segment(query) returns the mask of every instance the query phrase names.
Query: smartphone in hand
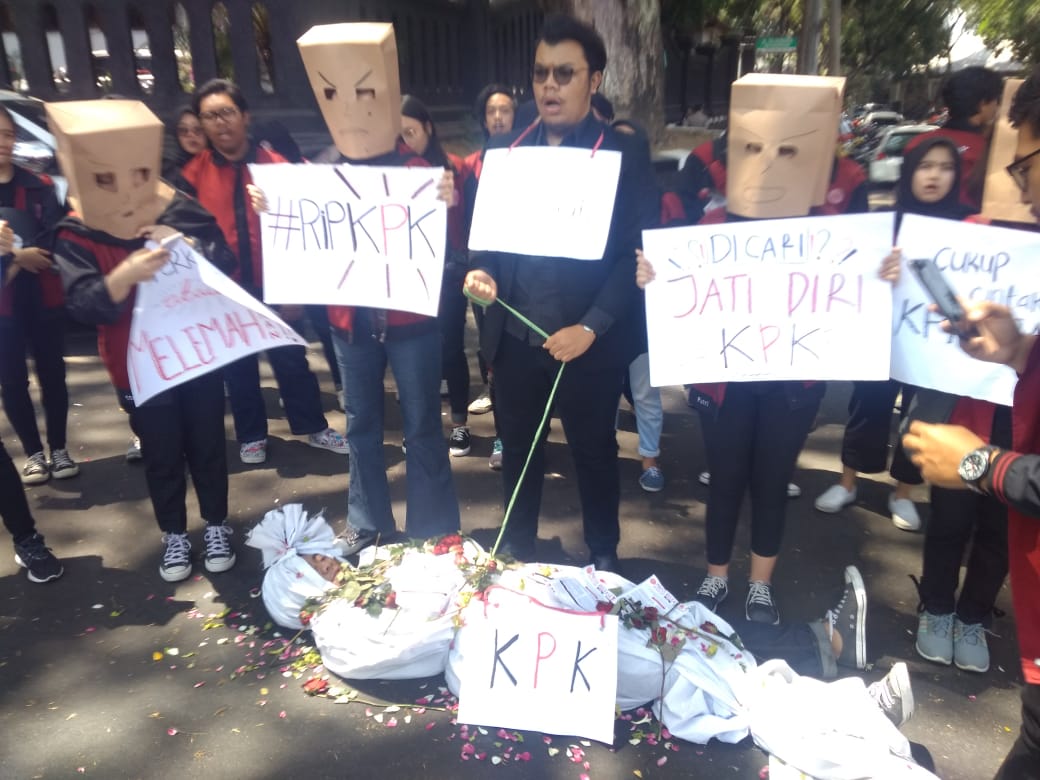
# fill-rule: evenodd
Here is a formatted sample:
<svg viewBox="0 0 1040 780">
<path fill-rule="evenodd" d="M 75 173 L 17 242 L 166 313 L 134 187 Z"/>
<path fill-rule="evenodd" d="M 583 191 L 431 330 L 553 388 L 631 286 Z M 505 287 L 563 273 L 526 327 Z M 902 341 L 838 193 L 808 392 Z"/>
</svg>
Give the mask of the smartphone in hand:
<svg viewBox="0 0 1040 780">
<path fill-rule="evenodd" d="M 972 327 L 969 331 L 962 330 L 959 326 L 966 316 L 966 312 L 952 289 L 933 260 L 925 258 L 921 259 L 913 259 L 908 262 L 911 271 L 932 300 L 937 306 L 939 311 L 951 324 L 952 332 L 962 339 L 977 335 L 977 331 Z"/>
</svg>

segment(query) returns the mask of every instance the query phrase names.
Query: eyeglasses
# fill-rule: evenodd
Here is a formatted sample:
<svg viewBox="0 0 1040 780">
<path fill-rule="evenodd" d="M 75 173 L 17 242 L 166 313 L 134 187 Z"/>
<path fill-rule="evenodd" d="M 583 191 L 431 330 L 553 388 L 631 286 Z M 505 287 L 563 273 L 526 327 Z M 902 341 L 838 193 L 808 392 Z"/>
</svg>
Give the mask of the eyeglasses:
<svg viewBox="0 0 1040 780">
<path fill-rule="evenodd" d="M 1034 151 L 1007 166 L 1005 169 L 1023 193 L 1028 192 L 1028 173 L 1031 166 L 1027 164 L 1032 158 L 1040 154 L 1040 147 Z"/>
<path fill-rule="evenodd" d="M 220 120 L 229 121 L 240 114 L 239 109 L 233 106 L 226 106 L 219 109 L 212 111 L 199 112 L 199 119 L 204 123 L 214 123 Z"/>
<path fill-rule="evenodd" d="M 551 74 L 557 86 L 565 86 L 570 82 L 575 74 L 587 69 L 586 67 L 576 68 L 571 65 L 566 64 L 558 66 L 548 67 L 541 65 L 535 65 L 533 69 L 533 82 L 537 84 L 542 84 L 546 82 Z"/>
</svg>

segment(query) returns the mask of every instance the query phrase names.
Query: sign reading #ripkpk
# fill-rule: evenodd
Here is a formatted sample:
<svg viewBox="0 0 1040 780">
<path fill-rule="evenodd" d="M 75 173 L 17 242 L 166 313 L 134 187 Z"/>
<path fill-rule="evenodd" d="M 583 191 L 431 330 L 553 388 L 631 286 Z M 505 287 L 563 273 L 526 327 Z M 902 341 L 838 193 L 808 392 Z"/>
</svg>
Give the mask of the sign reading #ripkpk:
<svg viewBox="0 0 1040 780">
<path fill-rule="evenodd" d="M 446 244 L 447 206 L 437 197 L 442 168 L 420 168 L 303 164 L 250 165 L 251 177 L 267 198 L 268 210 L 261 215 L 265 301 L 269 303 L 354 305 L 408 311 L 431 316 L 437 315 Z"/>
</svg>

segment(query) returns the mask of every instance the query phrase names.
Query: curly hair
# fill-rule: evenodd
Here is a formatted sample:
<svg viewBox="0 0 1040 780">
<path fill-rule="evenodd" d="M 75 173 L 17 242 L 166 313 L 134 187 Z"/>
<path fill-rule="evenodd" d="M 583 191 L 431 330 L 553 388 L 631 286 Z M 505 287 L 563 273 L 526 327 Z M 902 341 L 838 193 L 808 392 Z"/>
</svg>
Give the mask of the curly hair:
<svg viewBox="0 0 1040 780">
<path fill-rule="evenodd" d="M 1009 110 L 1009 119 L 1012 125 L 1016 127 L 1026 124 L 1036 133 L 1040 134 L 1040 67 L 1037 67 L 1022 84 L 1016 92 Z"/>
</svg>

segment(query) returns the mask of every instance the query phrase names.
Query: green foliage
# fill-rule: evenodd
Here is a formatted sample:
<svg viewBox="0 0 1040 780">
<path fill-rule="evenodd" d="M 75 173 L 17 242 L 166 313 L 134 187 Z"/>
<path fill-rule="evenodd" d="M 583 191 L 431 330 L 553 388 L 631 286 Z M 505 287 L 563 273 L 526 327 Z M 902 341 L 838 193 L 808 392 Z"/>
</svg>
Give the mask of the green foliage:
<svg viewBox="0 0 1040 780">
<path fill-rule="evenodd" d="M 843 5 L 842 52 L 843 66 L 849 76 L 878 77 L 891 80 L 902 79 L 934 58 L 947 52 L 950 39 L 950 18 L 956 7 L 956 0 L 845 0 Z"/>
<path fill-rule="evenodd" d="M 1009 43 L 1015 59 L 1025 63 L 1040 63 L 1040 0 L 962 0 L 961 5 L 967 13 L 968 26 L 977 28 L 978 33 L 990 48 L 997 49 Z"/>
</svg>

